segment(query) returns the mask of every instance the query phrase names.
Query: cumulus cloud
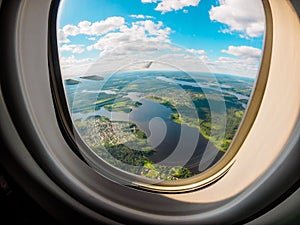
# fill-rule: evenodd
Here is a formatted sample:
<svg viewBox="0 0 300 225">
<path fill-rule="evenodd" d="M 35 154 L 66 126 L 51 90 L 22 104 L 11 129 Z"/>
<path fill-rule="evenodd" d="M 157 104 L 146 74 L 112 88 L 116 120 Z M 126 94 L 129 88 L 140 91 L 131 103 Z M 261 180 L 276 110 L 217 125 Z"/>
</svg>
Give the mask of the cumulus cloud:
<svg viewBox="0 0 300 225">
<path fill-rule="evenodd" d="M 182 71 L 191 72 L 195 71 L 200 72 L 208 72 L 208 67 L 207 69 L 206 63 L 208 59 L 208 57 L 204 55 L 198 56 L 195 55 L 184 49 L 177 48 L 175 47 L 176 50 L 173 49 L 165 54 L 163 54 L 157 59 L 158 63 L 160 61 L 166 63 L 174 68 L 182 70 Z"/>
<path fill-rule="evenodd" d="M 249 46 L 229 46 L 228 49 L 224 49 L 220 52 L 225 53 L 229 55 L 236 56 L 234 57 L 219 57 L 216 61 L 212 62 L 210 62 L 210 66 L 219 73 L 226 73 L 235 75 L 244 76 L 255 77 L 257 74 L 259 68 L 261 56 L 262 54 L 262 50 L 260 49 Z"/>
<path fill-rule="evenodd" d="M 80 33 L 80 29 L 77 26 L 69 24 L 65 26 L 64 26 L 62 30 L 66 37 L 69 36 L 75 36 L 79 34 Z"/>
<path fill-rule="evenodd" d="M 109 17 L 108 19 L 92 23 L 88 21 L 82 21 L 76 25 L 67 25 L 58 31 L 58 38 L 62 44 L 59 48 L 60 53 L 67 51 L 76 54 L 81 53 L 86 50 L 95 50 L 99 52 L 99 60 L 88 58 L 76 58 L 74 55 L 67 57 L 61 54 L 60 61 L 63 77 L 72 77 L 89 72 L 103 73 L 117 71 L 124 66 L 141 61 L 154 60 L 158 63 L 154 63 L 151 69 L 163 69 L 164 65 L 158 62 L 163 62 L 186 71 L 200 71 L 204 72 L 208 71 L 207 66 L 213 73 L 222 73 L 251 76 L 255 76 L 258 70 L 260 55 L 261 57 L 261 50 L 250 46 L 230 46 L 226 49 L 220 51 L 233 57 L 220 57 L 214 61 L 210 60 L 203 49 L 189 49 L 183 50 L 176 46 L 172 45 L 170 38 L 172 30 L 161 21 L 155 22 L 149 19 L 144 15 L 132 15 L 132 18 L 140 19 L 131 23 L 125 22 L 124 18 L 120 17 Z M 85 38 L 95 42 L 91 45 L 86 47 L 79 44 L 70 44 L 69 38 L 80 34 L 85 35 Z M 128 68 L 140 69 L 137 66 L 131 67 Z"/>
<path fill-rule="evenodd" d="M 155 62 L 151 65 L 151 70 L 166 70 L 179 69 L 183 71 L 190 72 L 194 71 L 201 72 L 207 72 L 236 75 L 241 76 L 255 77 L 258 73 L 259 63 L 256 61 L 240 58 L 220 57 L 216 60 L 211 60 L 205 55 L 196 56 L 186 51 L 169 45 L 169 50 L 157 52 L 146 52 L 139 55 L 131 54 L 125 55 L 107 54 L 97 60 L 89 58 L 78 59 L 73 55 L 69 57 L 63 57 L 60 59 L 62 67 L 62 73 L 65 78 L 70 77 L 75 77 L 84 74 L 96 73 L 100 74 L 113 73 L 117 71 L 144 70 L 149 61 Z"/>
<path fill-rule="evenodd" d="M 235 57 L 220 57 L 214 61 L 208 59 L 207 64 L 210 70 L 215 73 L 229 74 L 241 76 L 255 77 L 257 74 L 259 69 L 262 52 L 262 50 L 260 49 L 249 46 L 228 46 L 228 49 L 221 50 L 221 52 Z"/>
<path fill-rule="evenodd" d="M 194 6 L 198 6 L 200 0 L 160 0 L 160 1 L 156 7 L 155 9 L 156 11 L 160 11 L 163 13 L 180 10 L 186 7 Z M 156 3 L 159 1 L 155 0 L 142 0 L 142 3 Z"/>
<path fill-rule="evenodd" d="M 262 51 L 261 49 L 256 48 L 249 46 L 229 46 L 228 49 L 224 50 L 221 50 L 222 53 L 224 53 L 238 57 L 239 57 L 250 60 L 250 59 L 257 60 L 261 57 Z"/>
<path fill-rule="evenodd" d="M 141 51 L 139 52 L 156 51 L 165 47 L 165 43 L 170 42 L 169 37 L 171 30 L 169 27 L 165 27 L 162 22 L 156 23 L 150 20 L 146 20 L 144 21 L 139 21 L 131 23 L 131 26 L 122 26 L 118 32 L 112 32 L 105 35 L 98 40 L 97 43 L 87 47 L 88 51 L 95 49 L 101 51 L 101 55 L 113 52 L 114 51 L 114 54 L 127 54 L 130 52 Z M 118 50 L 117 52 L 113 50 L 117 48 Z"/>
<path fill-rule="evenodd" d="M 187 51 L 192 53 L 195 54 L 202 55 L 207 53 L 203 50 L 199 50 L 201 49 L 198 50 L 194 49 L 187 49 Z"/>
<path fill-rule="evenodd" d="M 125 24 L 125 19 L 122 17 L 110 17 L 105 20 L 99 21 L 92 23 L 88 21 L 83 21 L 78 24 L 78 26 L 80 29 L 80 33 L 88 35 L 102 35 L 115 30 L 119 28 Z"/>
<path fill-rule="evenodd" d="M 208 71 L 207 67 L 205 63 L 207 60 L 207 56 L 202 56 L 204 55 L 197 56 L 179 47 L 171 45 L 170 43 L 166 43 L 152 48 L 148 47 L 147 51 L 132 52 L 133 49 L 130 49 L 131 52 L 128 52 L 129 48 L 125 47 L 127 54 L 117 54 L 124 50 L 123 45 L 113 50 L 116 51 L 109 52 L 98 59 L 89 64 L 84 74 L 90 74 L 94 73 L 101 74 L 112 74 L 116 72 L 127 71 L 150 70 L 179 70 L 188 72 L 195 71 L 207 72 Z M 75 72 L 70 73 L 72 69 L 71 67 L 66 68 L 69 70 L 63 70 L 63 74 L 66 76 L 73 76 L 74 74 L 78 74 L 78 67 L 83 68 L 83 65 L 76 65 L 74 71 Z M 152 63 L 150 68 L 148 67 L 150 60 Z M 128 47 L 133 47 L 129 43 Z M 140 44 L 138 48 L 142 47 Z"/>
<path fill-rule="evenodd" d="M 228 27 L 221 31 L 225 33 L 232 32 L 240 32 L 246 35 L 241 35 L 241 37 L 257 37 L 261 36 L 264 32 L 265 26 L 265 20 L 263 6 L 261 0 L 242 1 L 240 0 L 219 0 L 220 6 L 212 7 L 209 13 L 211 21 L 216 21 L 224 24 Z"/>
<path fill-rule="evenodd" d="M 99 62 L 95 63 L 96 62 L 91 63 L 91 59 L 76 59 L 74 56 L 61 58 L 61 64 L 64 66 L 62 72 L 67 76 L 77 74 L 85 69 L 96 68 L 95 71 L 113 71 L 120 67 L 133 61 L 146 60 L 152 60 L 155 58 L 154 54 L 165 54 L 161 52 L 167 52 L 174 51 L 176 48 L 170 45 L 170 41 L 169 36 L 171 32 L 170 28 L 165 26 L 161 21 L 155 22 L 148 20 L 141 20 L 130 23 L 125 23 L 117 29 L 102 35 L 98 38 L 97 42 L 84 48 L 89 51 L 94 50 L 99 51 Z M 79 49 L 83 48 L 83 45 L 64 44 L 59 48 L 60 52 L 69 51 L 75 53 L 79 52 Z M 82 27 L 90 27 L 92 24 L 84 21 L 84 23 L 80 22 L 77 27 L 81 33 L 88 32 L 82 30 Z M 67 26 L 65 31 L 69 31 L 71 26 Z M 75 34 L 74 27 L 69 32 Z"/>
<path fill-rule="evenodd" d="M 57 33 L 57 37 L 58 43 L 69 43 L 70 41 L 65 34 L 62 29 L 58 29 Z"/>
<path fill-rule="evenodd" d="M 59 62 L 60 60 L 60 65 L 62 72 L 62 74 L 64 77 L 77 76 L 83 73 L 85 73 L 84 72 L 94 60 L 95 59 L 89 58 L 83 58 L 79 59 L 77 58 L 73 55 L 72 55 L 68 57 L 62 57 L 61 55 Z"/>
<path fill-rule="evenodd" d="M 79 25 L 74 25 L 70 24 L 66 25 L 61 29 L 58 30 L 58 39 L 59 43 L 68 43 L 71 41 L 67 38 L 70 36 L 76 36 L 80 34 L 92 36 L 99 36 L 116 30 L 123 26 L 125 24 L 125 20 L 123 17 L 119 17 L 115 16 L 116 17 L 108 17 L 107 19 L 99 21 L 92 23 L 89 21 L 82 21 L 77 24 Z"/>
<path fill-rule="evenodd" d="M 82 47 L 84 47 L 84 45 L 66 44 L 65 44 L 60 47 L 59 48 L 60 52 L 67 51 L 78 54 L 82 53 L 86 50 Z"/>
<path fill-rule="evenodd" d="M 255 61 L 250 59 L 244 58 L 236 58 L 224 57 L 220 57 L 215 61 L 211 61 L 207 62 L 207 64 L 210 70 L 214 73 L 228 74 L 241 76 L 254 77 L 257 75 L 259 68 L 259 61 L 257 60 Z"/>
<path fill-rule="evenodd" d="M 82 64 L 94 61 L 94 59 L 90 58 L 77 59 L 74 55 L 72 55 L 68 57 L 60 57 L 60 64 L 66 67 L 67 66 L 71 65 Z"/>
<path fill-rule="evenodd" d="M 91 41 L 96 41 L 96 38 L 94 37 L 88 37 L 87 39 Z"/>
<path fill-rule="evenodd" d="M 61 56 L 59 60 L 60 62 L 60 66 L 62 73 L 63 77 L 66 78 L 72 77 L 76 77 L 80 75 L 85 74 L 88 70 L 90 66 L 95 60 L 96 59 L 90 58 L 77 58 L 73 55 L 72 55 L 68 57 L 63 57 Z"/>
</svg>

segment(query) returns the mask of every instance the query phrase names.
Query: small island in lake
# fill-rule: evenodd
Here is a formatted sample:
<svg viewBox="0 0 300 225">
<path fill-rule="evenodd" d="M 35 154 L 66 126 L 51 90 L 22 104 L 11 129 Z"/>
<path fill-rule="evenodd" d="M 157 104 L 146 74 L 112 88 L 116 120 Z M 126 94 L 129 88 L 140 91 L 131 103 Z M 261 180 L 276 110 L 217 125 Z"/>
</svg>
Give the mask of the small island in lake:
<svg viewBox="0 0 300 225">
<path fill-rule="evenodd" d="M 104 80 L 104 78 L 98 75 L 89 75 L 87 76 L 82 76 L 79 78 L 83 79 L 94 80 L 95 81 Z"/>
<path fill-rule="evenodd" d="M 66 79 L 65 82 L 66 85 L 75 85 L 80 83 L 81 82 L 73 79 Z"/>
</svg>

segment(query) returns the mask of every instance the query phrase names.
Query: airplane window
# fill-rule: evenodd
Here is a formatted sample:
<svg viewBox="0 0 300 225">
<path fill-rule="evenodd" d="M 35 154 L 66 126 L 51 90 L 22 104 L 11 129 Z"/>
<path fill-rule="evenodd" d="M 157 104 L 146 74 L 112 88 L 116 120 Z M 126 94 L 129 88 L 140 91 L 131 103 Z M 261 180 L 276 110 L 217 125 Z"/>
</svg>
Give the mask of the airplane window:
<svg viewBox="0 0 300 225">
<path fill-rule="evenodd" d="M 104 163 L 119 171 L 146 179 L 154 183 L 160 181 L 172 182 L 196 177 L 218 166 L 230 151 L 242 121 L 247 119 L 247 107 L 251 99 L 259 72 L 263 52 L 265 33 L 265 17 L 262 3 L 258 0 L 245 2 L 237 0 L 218 1 L 204 0 L 180 1 L 133 0 L 129 2 L 120 0 L 62 0 L 60 4 L 57 21 L 57 38 L 61 73 L 69 110 L 73 122 L 74 130 L 89 148 L 93 155 L 99 159 L 99 163 Z"/>
<path fill-rule="evenodd" d="M 62 1 L 58 12 L 59 0 L 29 1 L 1 1 L 0 15 L 3 31 L 1 36 L 0 117 L 0 168 L 10 189 L 0 195 L 2 214 L 11 219 L 20 214 L 18 221 L 28 223 L 47 219 L 39 216 L 31 221 L 31 212 L 42 211 L 33 206 L 39 206 L 54 218 L 65 224 L 148 224 L 299 224 L 299 192 L 300 100 L 299 77 L 300 43 L 299 9 L 294 1 L 263 0 L 259 1 L 216 0 L 186 1 L 176 0 L 119 1 L 115 0 L 79 1 Z M 265 14 L 259 11 L 263 2 Z"/>
</svg>

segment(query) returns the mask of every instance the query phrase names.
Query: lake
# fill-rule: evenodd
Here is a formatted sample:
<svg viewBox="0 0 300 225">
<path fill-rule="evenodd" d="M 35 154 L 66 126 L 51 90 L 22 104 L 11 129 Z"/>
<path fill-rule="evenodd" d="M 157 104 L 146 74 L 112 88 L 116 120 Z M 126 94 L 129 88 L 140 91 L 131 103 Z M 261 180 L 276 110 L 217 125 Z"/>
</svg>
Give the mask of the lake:
<svg viewBox="0 0 300 225">
<path fill-rule="evenodd" d="M 142 105 L 133 109 L 130 113 L 116 112 L 111 112 L 103 108 L 93 113 L 75 113 L 72 115 L 73 119 L 86 119 L 91 116 L 99 115 L 108 117 L 113 121 L 129 121 L 136 124 L 140 130 L 144 131 L 148 138 L 148 142 L 156 151 L 149 159 L 153 162 L 161 165 L 170 166 L 183 166 L 189 169 L 194 173 L 197 174 L 205 170 L 216 163 L 223 155 L 224 153 L 219 150 L 199 133 L 198 129 L 187 126 L 187 125 L 175 123 L 169 116 L 174 112 L 167 107 L 159 103 L 143 98 L 138 100 Z M 134 96 L 132 93 L 131 97 L 137 100 L 137 92 Z"/>
</svg>

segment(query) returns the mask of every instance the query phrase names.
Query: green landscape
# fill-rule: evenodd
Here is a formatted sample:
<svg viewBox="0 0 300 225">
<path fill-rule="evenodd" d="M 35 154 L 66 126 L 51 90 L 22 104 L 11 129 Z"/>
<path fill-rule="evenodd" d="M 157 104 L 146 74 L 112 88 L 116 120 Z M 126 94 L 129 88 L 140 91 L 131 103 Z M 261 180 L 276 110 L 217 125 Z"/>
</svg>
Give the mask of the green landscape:
<svg viewBox="0 0 300 225">
<path fill-rule="evenodd" d="M 151 146 L 148 140 L 150 134 L 149 130 L 144 128 L 144 123 L 152 117 L 160 117 L 160 113 L 168 116 L 161 116 L 167 124 L 175 123 L 179 125 L 186 125 L 191 128 L 195 128 L 203 138 L 213 144 L 216 149 L 222 154 L 226 153 L 238 129 L 251 93 L 254 80 L 247 78 L 243 78 L 226 75 L 214 75 L 201 73 L 187 74 L 182 72 L 156 71 L 147 71 L 143 72 L 127 72 L 115 74 L 111 76 L 101 75 L 101 79 L 94 76 L 86 78 L 81 78 L 65 81 L 69 106 L 76 128 L 88 146 L 100 157 L 108 163 L 125 171 L 150 178 L 162 180 L 174 180 L 187 178 L 203 172 L 192 170 L 186 165 L 163 165 L 152 162 L 150 158 L 162 149 Z M 159 109 L 155 111 L 147 110 L 147 104 L 151 104 Z M 109 114 L 117 114 L 120 118 L 112 119 Z M 126 116 L 132 117 L 129 122 L 122 118 Z M 205 151 L 200 149 L 195 151 Z"/>
</svg>

